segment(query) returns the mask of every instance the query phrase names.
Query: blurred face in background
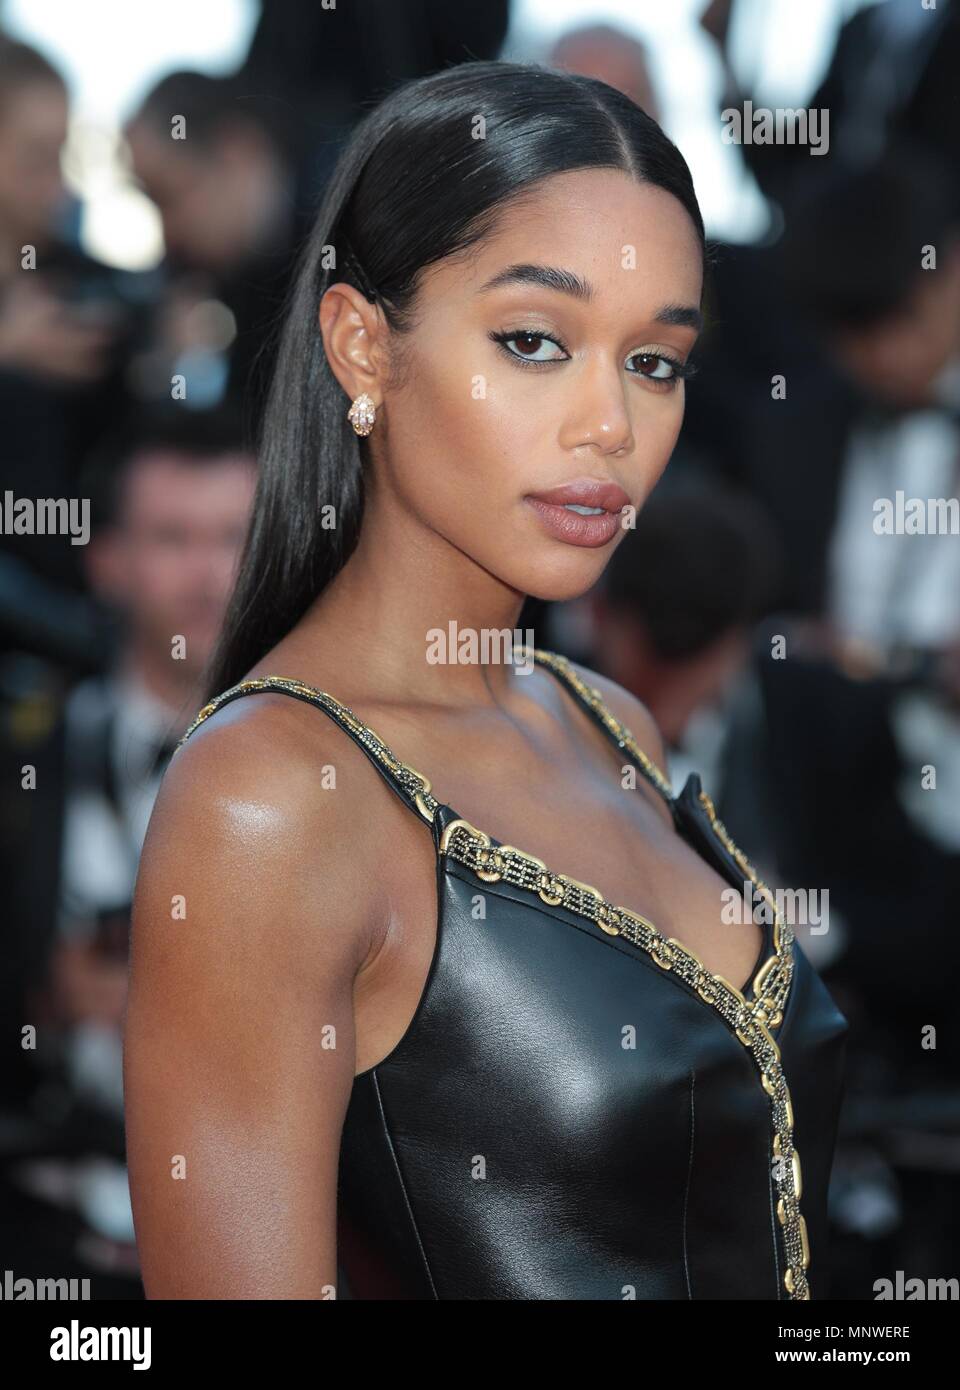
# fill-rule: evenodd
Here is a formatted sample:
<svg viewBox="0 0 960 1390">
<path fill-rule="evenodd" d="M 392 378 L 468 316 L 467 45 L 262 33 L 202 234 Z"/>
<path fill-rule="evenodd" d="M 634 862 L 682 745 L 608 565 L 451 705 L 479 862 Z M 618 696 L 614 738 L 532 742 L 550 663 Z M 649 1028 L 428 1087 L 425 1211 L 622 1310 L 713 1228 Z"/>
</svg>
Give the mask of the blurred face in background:
<svg viewBox="0 0 960 1390">
<path fill-rule="evenodd" d="M 214 271 L 225 269 L 248 253 L 265 213 L 261 165 L 268 152 L 251 125 L 238 122 L 226 126 L 207 147 L 158 132 L 145 122 L 134 122 L 125 130 L 135 176 L 144 192 L 155 204 L 161 217 L 166 254 L 186 266 Z"/>
<path fill-rule="evenodd" d="M 595 653 L 605 673 L 644 701 L 668 745 L 681 746 L 691 720 L 702 710 L 718 706 L 750 656 L 750 631 L 744 623 L 733 624 L 699 649 L 682 656 L 663 656 L 642 613 L 620 604 L 609 603 L 601 593 L 594 593 L 590 600 Z"/>
<path fill-rule="evenodd" d="M 897 311 L 879 322 L 865 327 L 836 329 L 832 336 L 832 347 L 842 367 L 867 392 L 885 402 L 903 408 L 921 407 L 929 402 L 931 389 L 941 371 L 960 351 L 960 239 L 941 249 L 937 269 L 919 273 L 912 289 Z"/>
<path fill-rule="evenodd" d="M 251 509 L 256 478 L 255 465 L 245 454 L 226 454 L 221 458 L 191 462 L 174 453 L 145 452 L 133 460 L 123 486 L 118 524 L 93 539 L 90 558 L 94 583 L 101 595 L 126 615 L 129 639 L 159 657 L 171 658 L 175 636 L 185 637 L 184 675 L 198 676 L 211 651 L 223 619 Z"/>
<path fill-rule="evenodd" d="M 624 31 L 605 25 L 591 25 L 566 33 L 554 44 L 549 54 L 549 66 L 596 78 L 620 90 L 657 121 L 661 115 L 648 64 L 645 46 Z"/>
<path fill-rule="evenodd" d="M 43 81 L 20 84 L 0 95 L 0 223 L 8 240 L 19 250 L 24 243 L 42 243 L 54 224 L 57 212 L 64 195 L 60 155 L 67 136 L 68 108 L 66 93 L 57 82 Z"/>
</svg>

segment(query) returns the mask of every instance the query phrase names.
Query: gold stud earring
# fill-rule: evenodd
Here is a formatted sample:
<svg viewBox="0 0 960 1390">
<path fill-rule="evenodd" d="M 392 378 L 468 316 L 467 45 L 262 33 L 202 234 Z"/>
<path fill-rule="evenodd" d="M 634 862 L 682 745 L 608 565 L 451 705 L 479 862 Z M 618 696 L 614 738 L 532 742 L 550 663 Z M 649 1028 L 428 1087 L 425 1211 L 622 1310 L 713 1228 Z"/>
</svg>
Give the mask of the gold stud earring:
<svg viewBox="0 0 960 1390">
<path fill-rule="evenodd" d="M 366 393 L 362 393 L 354 399 L 346 417 L 351 421 L 355 433 L 359 436 L 368 436 L 373 428 L 376 413 L 373 399 Z"/>
</svg>

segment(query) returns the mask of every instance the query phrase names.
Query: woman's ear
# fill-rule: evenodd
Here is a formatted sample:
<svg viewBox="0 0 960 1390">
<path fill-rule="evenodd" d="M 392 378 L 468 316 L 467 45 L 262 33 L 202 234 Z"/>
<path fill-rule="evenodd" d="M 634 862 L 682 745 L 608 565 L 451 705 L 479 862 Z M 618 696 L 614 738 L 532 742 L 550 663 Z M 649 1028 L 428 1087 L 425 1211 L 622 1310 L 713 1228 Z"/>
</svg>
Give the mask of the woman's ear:
<svg viewBox="0 0 960 1390">
<path fill-rule="evenodd" d="M 335 282 L 325 292 L 319 305 L 318 320 L 326 356 L 333 374 L 351 400 L 363 392 L 369 394 L 378 406 L 382 400 L 381 377 L 384 360 L 385 318 L 379 306 L 370 303 L 360 291 L 345 282 Z"/>
</svg>

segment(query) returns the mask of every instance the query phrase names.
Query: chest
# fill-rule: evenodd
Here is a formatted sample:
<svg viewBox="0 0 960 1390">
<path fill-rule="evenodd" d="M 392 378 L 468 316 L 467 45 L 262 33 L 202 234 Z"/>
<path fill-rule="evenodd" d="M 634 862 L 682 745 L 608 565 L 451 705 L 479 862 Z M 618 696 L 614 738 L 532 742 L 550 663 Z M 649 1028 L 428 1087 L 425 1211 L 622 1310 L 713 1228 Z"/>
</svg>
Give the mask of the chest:
<svg viewBox="0 0 960 1390">
<path fill-rule="evenodd" d="M 452 765 L 437 789 L 443 800 L 480 831 L 537 859 L 551 871 L 593 887 L 604 900 L 644 916 L 666 937 L 673 937 L 695 952 L 709 969 L 741 988 L 751 978 L 764 943 L 763 923 L 746 874 L 731 861 L 702 806 L 675 819 L 666 801 L 635 766 L 606 758 L 602 771 L 586 763 L 519 769 L 491 760 L 482 778 L 463 783 Z"/>
</svg>

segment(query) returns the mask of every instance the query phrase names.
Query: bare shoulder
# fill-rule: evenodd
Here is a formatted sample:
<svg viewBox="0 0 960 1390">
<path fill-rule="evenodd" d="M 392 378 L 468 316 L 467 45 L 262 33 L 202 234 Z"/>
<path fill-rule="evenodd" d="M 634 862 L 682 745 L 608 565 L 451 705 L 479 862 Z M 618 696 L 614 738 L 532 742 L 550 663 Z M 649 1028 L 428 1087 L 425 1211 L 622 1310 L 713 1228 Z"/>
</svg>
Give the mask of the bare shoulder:
<svg viewBox="0 0 960 1390">
<path fill-rule="evenodd" d="M 189 877 L 196 895 L 242 892 L 247 901 L 262 907 L 267 921 L 280 917 L 311 930 L 324 904 L 327 923 L 340 895 L 351 906 L 350 921 L 354 924 L 371 905 L 355 887 L 368 839 L 360 830 L 376 812 L 366 777 L 344 775 L 344 766 L 354 768 L 351 752 L 363 763 L 363 755 L 325 715 L 283 694 L 261 692 L 221 707 L 181 745 L 168 766 L 153 811 L 142 856 L 138 892 L 158 878 Z"/>
</svg>

